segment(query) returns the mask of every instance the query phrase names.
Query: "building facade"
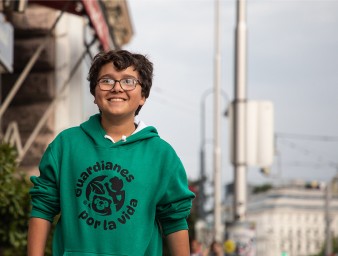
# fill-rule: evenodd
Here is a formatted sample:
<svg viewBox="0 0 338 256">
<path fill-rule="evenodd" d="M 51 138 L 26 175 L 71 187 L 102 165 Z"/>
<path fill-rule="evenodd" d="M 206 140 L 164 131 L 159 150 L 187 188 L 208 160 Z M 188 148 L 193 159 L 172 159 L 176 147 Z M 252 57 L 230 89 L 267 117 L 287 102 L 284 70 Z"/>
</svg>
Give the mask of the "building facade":
<svg viewBox="0 0 338 256">
<path fill-rule="evenodd" d="M 297 256 L 306 256 L 313 255 L 320 252 L 328 241 L 333 237 L 338 237 L 338 198 L 334 193 L 327 194 L 326 189 L 320 186 L 308 186 L 304 182 L 300 182 L 273 188 L 265 192 L 249 195 L 248 205 L 247 220 L 255 225 L 256 234 L 255 235 L 257 255 L 262 256 L 280 255 Z"/>
<path fill-rule="evenodd" d="M 122 0 L 102 1 L 98 0 L 68 1 L 0 0 L 0 15 L 1 35 L 5 35 L 0 41 L 13 53 L 12 59 L 0 54 L 0 142 L 7 142 L 16 146 L 19 154 L 18 160 L 22 169 L 34 172 L 47 145 L 60 131 L 71 126 L 77 125 L 87 119 L 92 110 L 88 106 L 94 101 L 89 92 L 89 85 L 86 79 L 91 61 L 94 55 L 101 50 L 119 49 L 131 39 L 133 31 L 126 1 Z"/>
</svg>

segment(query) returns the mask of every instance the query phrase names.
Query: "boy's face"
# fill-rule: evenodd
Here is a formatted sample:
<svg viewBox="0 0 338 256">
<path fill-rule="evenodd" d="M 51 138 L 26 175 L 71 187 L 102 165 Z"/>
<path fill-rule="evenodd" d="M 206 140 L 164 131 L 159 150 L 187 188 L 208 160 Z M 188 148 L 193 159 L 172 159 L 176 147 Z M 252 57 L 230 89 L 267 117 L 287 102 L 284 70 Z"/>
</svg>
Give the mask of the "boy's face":
<svg viewBox="0 0 338 256">
<path fill-rule="evenodd" d="M 108 119 L 114 118 L 130 120 L 134 120 L 135 112 L 140 105 L 144 105 L 146 99 L 142 94 L 142 89 L 140 84 L 136 85 L 135 89 L 128 91 L 124 91 L 121 86 L 119 82 L 115 82 L 115 86 L 109 91 L 102 91 L 97 83 L 95 90 L 95 98 L 94 103 L 98 106 L 102 113 L 102 117 Z M 101 69 L 98 76 L 98 80 L 102 78 L 107 78 L 115 80 L 119 80 L 129 78 L 138 80 L 139 78 L 138 72 L 134 70 L 132 66 L 126 69 L 121 71 L 117 71 L 112 63 L 106 63 Z"/>
</svg>

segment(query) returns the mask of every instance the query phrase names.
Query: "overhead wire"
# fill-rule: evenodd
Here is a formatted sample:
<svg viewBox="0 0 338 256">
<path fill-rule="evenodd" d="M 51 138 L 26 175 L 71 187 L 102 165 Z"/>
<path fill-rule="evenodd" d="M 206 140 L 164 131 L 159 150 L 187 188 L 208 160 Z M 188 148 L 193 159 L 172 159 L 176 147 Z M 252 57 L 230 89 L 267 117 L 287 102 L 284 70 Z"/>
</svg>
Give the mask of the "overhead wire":
<svg viewBox="0 0 338 256">
<path fill-rule="evenodd" d="M 313 150 L 303 146 L 301 146 L 294 142 L 288 140 L 290 139 L 284 139 L 282 140 L 278 140 L 278 144 L 279 143 L 292 149 L 302 153 L 305 156 L 311 156 L 316 157 L 317 161 L 318 161 L 316 165 L 333 167 L 334 168 L 338 168 L 338 162 L 336 162 L 325 155 L 321 154 L 317 152 L 313 152 L 315 151 Z M 310 164 L 314 166 L 315 165 L 313 162 Z M 295 160 L 294 165 L 296 165 L 295 163 L 298 161 L 296 161 Z M 301 164 L 304 165 L 304 162 Z M 283 165 L 285 164 L 284 162 Z"/>
<path fill-rule="evenodd" d="M 338 140 L 338 136 L 317 135 L 302 134 L 284 133 L 276 133 L 276 136 L 279 138 L 286 138 L 304 140 L 309 140 L 322 141 L 333 142 L 337 142 Z"/>
</svg>

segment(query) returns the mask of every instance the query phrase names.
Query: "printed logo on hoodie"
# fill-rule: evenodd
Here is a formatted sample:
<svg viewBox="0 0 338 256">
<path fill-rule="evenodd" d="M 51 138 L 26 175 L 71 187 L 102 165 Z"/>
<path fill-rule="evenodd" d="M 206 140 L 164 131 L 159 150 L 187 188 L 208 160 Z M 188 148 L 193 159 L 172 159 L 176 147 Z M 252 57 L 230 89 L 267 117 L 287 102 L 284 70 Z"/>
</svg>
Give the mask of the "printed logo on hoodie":
<svg viewBox="0 0 338 256">
<path fill-rule="evenodd" d="M 138 201 L 135 199 L 129 199 L 125 190 L 125 184 L 130 183 L 135 179 L 128 169 L 123 169 L 121 165 L 110 162 L 100 161 L 102 162 L 97 162 L 92 166 L 87 167 L 86 170 L 81 173 L 77 180 L 76 185 L 75 194 L 83 203 L 85 209 L 80 212 L 77 218 L 95 229 L 112 230 L 117 229 L 120 224 L 125 224 L 130 220 L 135 213 Z"/>
</svg>

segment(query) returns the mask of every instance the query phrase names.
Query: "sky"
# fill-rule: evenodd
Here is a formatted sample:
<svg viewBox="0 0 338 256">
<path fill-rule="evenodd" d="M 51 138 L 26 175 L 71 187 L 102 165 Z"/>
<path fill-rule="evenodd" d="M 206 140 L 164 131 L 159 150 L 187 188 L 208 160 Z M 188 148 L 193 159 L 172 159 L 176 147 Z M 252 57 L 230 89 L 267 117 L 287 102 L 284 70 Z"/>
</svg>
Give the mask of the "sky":
<svg viewBox="0 0 338 256">
<path fill-rule="evenodd" d="M 338 173 L 338 6 L 338 0 L 248 0 L 247 5 L 247 99 L 252 100 L 267 100 L 273 103 L 274 111 L 275 156 L 269 177 L 262 175 L 258 167 L 248 167 L 248 183 L 259 184 L 290 180 L 327 181 Z M 206 169 L 208 182 L 212 183 L 213 164 L 212 160 L 213 142 L 213 96 L 208 91 L 213 88 L 215 46 L 215 1 L 208 0 L 127 0 L 135 35 L 125 49 L 147 55 L 154 64 L 154 79 L 151 93 L 139 116 L 146 124 L 156 126 L 161 137 L 172 145 L 183 162 L 190 180 L 199 179 L 200 165 L 199 154 L 201 146 L 201 124 L 206 126 L 206 142 L 204 146 L 206 153 Z M 234 40 L 236 21 L 236 1 L 220 1 L 221 84 L 222 92 L 222 111 L 225 111 L 234 97 Z M 234 170 L 229 157 L 229 121 L 223 115 L 221 124 L 222 178 L 223 184 L 233 182 Z M 202 101 L 205 105 L 206 116 L 203 123 L 201 119 Z"/>
</svg>

